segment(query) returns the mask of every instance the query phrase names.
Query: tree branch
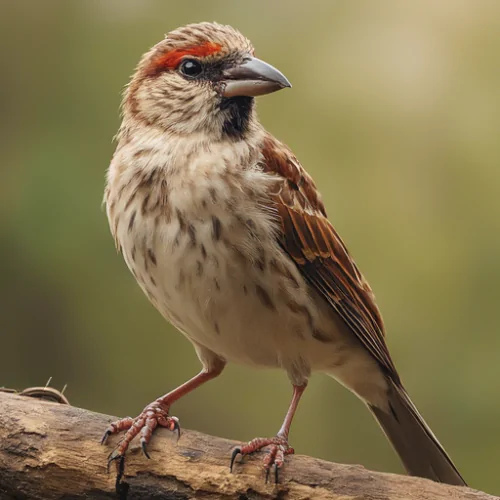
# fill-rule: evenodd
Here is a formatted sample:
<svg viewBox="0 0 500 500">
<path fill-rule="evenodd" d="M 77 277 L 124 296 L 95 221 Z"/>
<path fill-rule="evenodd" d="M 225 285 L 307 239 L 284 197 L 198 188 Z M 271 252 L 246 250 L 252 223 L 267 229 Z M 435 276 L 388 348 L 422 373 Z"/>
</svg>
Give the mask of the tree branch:
<svg viewBox="0 0 500 500">
<path fill-rule="evenodd" d="M 471 489 L 442 485 L 423 479 L 369 471 L 360 466 L 336 464 L 305 456 L 290 456 L 281 476 L 281 485 L 266 484 L 259 459 L 249 458 L 244 465 L 236 464 L 235 473 L 230 474 L 228 465 L 232 448 L 238 443 L 192 431 L 184 431 L 178 444 L 171 432 L 161 429 L 155 434 L 149 449 L 154 459 L 147 461 L 136 444 L 127 457 L 125 480 L 128 485 L 122 492 L 122 498 L 135 499 L 161 499 L 183 500 L 192 499 L 256 500 L 265 499 L 369 500 L 421 499 L 490 500 L 497 498 Z M 61 404 L 50 403 L 16 395 L 0 393 L 0 498 L 47 499 L 119 498 L 115 492 L 115 470 L 106 471 L 107 456 L 116 442 L 116 438 L 107 446 L 100 446 L 99 441 L 112 417 Z"/>
</svg>

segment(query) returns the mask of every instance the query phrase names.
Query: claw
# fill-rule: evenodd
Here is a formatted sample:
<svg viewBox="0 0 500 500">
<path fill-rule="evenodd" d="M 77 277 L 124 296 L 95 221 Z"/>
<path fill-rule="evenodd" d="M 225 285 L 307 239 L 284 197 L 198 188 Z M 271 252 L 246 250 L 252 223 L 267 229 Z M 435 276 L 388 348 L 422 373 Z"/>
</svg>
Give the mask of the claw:
<svg viewBox="0 0 500 500">
<path fill-rule="evenodd" d="M 117 449 L 115 449 L 109 454 L 107 462 L 107 473 L 109 473 L 109 470 L 112 462 L 113 462 L 120 459 L 124 460 L 124 456 L 123 456 L 119 453 L 118 453 Z"/>
<path fill-rule="evenodd" d="M 141 441 L 141 446 L 143 454 L 147 457 L 145 458 L 151 459 L 151 458 L 147 450 L 147 443 L 145 438 L 141 438 L 140 443 Z"/>
<path fill-rule="evenodd" d="M 100 444 L 103 445 L 105 444 L 108 438 L 112 433 L 112 431 L 108 429 L 107 429 L 104 434 L 101 440 Z"/>
<path fill-rule="evenodd" d="M 233 449 L 231 457 L 230 466 L 230 472 L 232 473 L 235 460 L 239 453 L 240 455 L 241 453 L 241 448 L 239 447 L 237 447 Z"/>
<path fill-rule="evenodd" d="M 181 428 L 179 422 L 179 421 L 176 417 L 172 417 L 172 419 L 174 423 L 172 431 L 175 432 L 177 432 L 177 440 L 178 442 L 181 436 Z"/>
</svg>

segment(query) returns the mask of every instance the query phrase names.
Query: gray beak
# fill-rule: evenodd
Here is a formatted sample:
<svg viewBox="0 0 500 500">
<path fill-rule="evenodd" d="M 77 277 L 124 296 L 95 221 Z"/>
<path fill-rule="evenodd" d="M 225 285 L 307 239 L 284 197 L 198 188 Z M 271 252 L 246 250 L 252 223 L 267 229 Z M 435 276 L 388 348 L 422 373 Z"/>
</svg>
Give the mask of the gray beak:
<svg viewBox="0 0 500 500">
<path fill-rule="evenodd" d="M 292 87 L 287 78 L 278 70 L 272 66 L 256 58 L 250 58 L 244 62 L 228 69 L 224 70 L 222 79 L 223 87 L 222 95 L 226 97 L 245 96 L 249 96 L 253 97 L 268 94 L 287 87 Z"/>
</svg>

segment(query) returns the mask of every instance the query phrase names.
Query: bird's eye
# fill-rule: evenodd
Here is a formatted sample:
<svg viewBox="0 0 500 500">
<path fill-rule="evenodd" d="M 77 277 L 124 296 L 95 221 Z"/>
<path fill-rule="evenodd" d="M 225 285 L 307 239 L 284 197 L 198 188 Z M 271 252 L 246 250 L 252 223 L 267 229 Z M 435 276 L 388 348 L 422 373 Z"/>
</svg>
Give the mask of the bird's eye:
<svg viewBox="0 0 500 500">
<path fill-rule="evenodd" d="M 190 77 L 194 77 L 198 76 L 202 73 L 203 69 L 201 64 L 198 60 L 194 59 L 186 59 L 182 61 L 182 62 L 179 68 L 180 72 L 186 76 Z"/>
</svg>

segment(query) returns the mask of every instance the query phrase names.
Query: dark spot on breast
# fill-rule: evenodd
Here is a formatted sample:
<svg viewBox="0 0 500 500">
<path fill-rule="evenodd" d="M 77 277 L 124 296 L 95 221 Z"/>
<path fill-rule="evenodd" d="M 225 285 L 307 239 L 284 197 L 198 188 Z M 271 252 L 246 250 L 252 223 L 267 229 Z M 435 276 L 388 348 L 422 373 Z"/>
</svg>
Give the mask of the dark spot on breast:
<svg viewBox="0 0 500 500">
<path fill-rule="evenodd" d="M 230 198 L 225 200 L 225 208 L 226 210 L 231 212 L 233 214 L 236 206 L 236 201 L 234 197 Z"/>
<path fill-rule="evenodd" d="M 220 291 L 220 285 L 218 280 L 216 279 L 218 278 L 214 278 L 214 285 L 217 291 Z"/>
<path fill-rule="evenodd" d="M 131 232 L 133 228 L 136 215 L 136 211 L 133 211 L 129 220 L 128 229 L 129 234 Z"/>
<path fill-rule="evenodd" d="M 211 187 L 209 190 L 209 192 L 212 203 L 217 203 L 217 193 L 215 188 Z"/>
<path fill-rule="evenodd" d="M 243 291 L 245 295 L 248 295 L 248 289 L 246 285 L 243 285 Z"/>
<path fill-rule="evenodd" d="M 154 150 L 150 148 L 144 149 L 146 148 L 143 148 L 138 150 L 133 154 L 133 156 L 136 160 L 137 159 L 145 155 L 145 154 L 149 154 L 153 152 Z"/>
<path fill-rule="evenodd" d="M 188 233 L 190 242 L 190 245 L 193 249 L 196 245 L 196 231 L 195 227 L 191 224 L 189 224 L 187 228 Z"/>
<path fill-rule="evenodd" d="M 157 284 L 156 281 L 152 275 L 149 275 L 151 283 L 156 287 Z"/>
<path fill-rule="evenodd" d="M 131 252 L 132 261 L 135 262 L 136 258 L 136 247 L 137 246 L 133 245 Z"/>
<path fill-rule="evenodd" d="M 150 197 L 150 193 L 148 193 L 144 198 L 142 203 L 141 206 L 141 213 L 143 216 L 147 213 L 148 209 L 148 205 Z"/>
<path fill-rule="evenodd" d="M 152 249 L 149 248 L 147 251 L 148 256 L 151 261 L 155 267 L 157 264 L 157 260 L 155 255 Z"/>
<path fill-rule="evenodd" d="M 144 174 L 143 177 L 140 182 L 140 187 L 143 188 L 148 189 L 152 186 L 154 181 L 156 181 L 157 178 L 161 170 L 160 168 L 156 167 L 150 171 Z"/>
<path fill-rule="evenodd" d="M 124 210 L 127 210 L 130 206 L 132 203 L 134 199 L 137 194 L 138 190 L 136 189 L 135 189 L 130 196 L 127 201 L 125 206 Z"/>
<path fill-rule="evenodd" d="M 201 254 L 203 259 L 205 260 L 207 258 L 207 254 L 205 246 L 202 244 L 201 243 L 200 248 Z"/>
<path fill-rule="evenodd" d="M 215 216 L 212 216 L 212 235 L 214 240 L 216 241 L 220 240 L 222 228 L 221 226 L 221 222 L 219 218 Z"/>
<path fill-rule="evenodd" d="M 333 338 L 328 336 L 323 332 L 322 331 L 317 329 L 313 329 L 312 334 L 313 338 L 314 338 L 319 341 L 325 343 L 332 342 Z"/>
<path fill-rule="evenodd" d="M 183 216 L 179 209 L 176 209 L 176 214 L 179 222 L 179 226 L 181 231 L 185 231 L 186 229 L 186 224 Z"/>
<path fill-rule="evenodd" d="M 217 322 L 214 322 L 214 329 L 217 334 L 220 335 L 220 330 L 219 326 Z"/>
<path fill-rule="evenodd" d="M 285 275 L 295 288 L 300 288 L 300 285 L 296 278 L 293 275 L 290 270 L 286 267 L 284 267 L 284 273 Z"/>
<path fill-rule="evenodd" d="M 258 297 L 262 304 L 266 307 L 271 310 L 276 310 L 275 306 L 270 296 L 266 290 L 261 286 L 260 285 L 256 285 L 255 289 Z"/>
<path fill-rule="evenodd" d="M 256 262 L 257 267 L 262 271 L 264 271 L 266 267 L 266 263 L 264 247 L 261 246 L 259 249 L 259 256 Z"/>
<path fill-rule="evenodd" d="M 128 183 L 125 183 L 121 185 L 118 191 L 118 193 L 117 197 L 120 198 L 122 197 L 124 191 L 128 185 Z"/>
<path fill-rule="evenodd" d="M 196 273 L 198 277 L 201 277 L 203 274 L 203 265 L 201 261 L 197 260 L 197 268 Z"/>
<path fill-rule="evenodd" d="M 309 328 L 313 329 L 313 319 L 311 314 L 308 308 L 304 305 L 298 303 L 293 300 L 288 300 L 287 303 L 288 308 L 294 313 L 304 315 L 308 323 Z M 314 332 L 313 335 L 314 337 Z"/>
</svg>

